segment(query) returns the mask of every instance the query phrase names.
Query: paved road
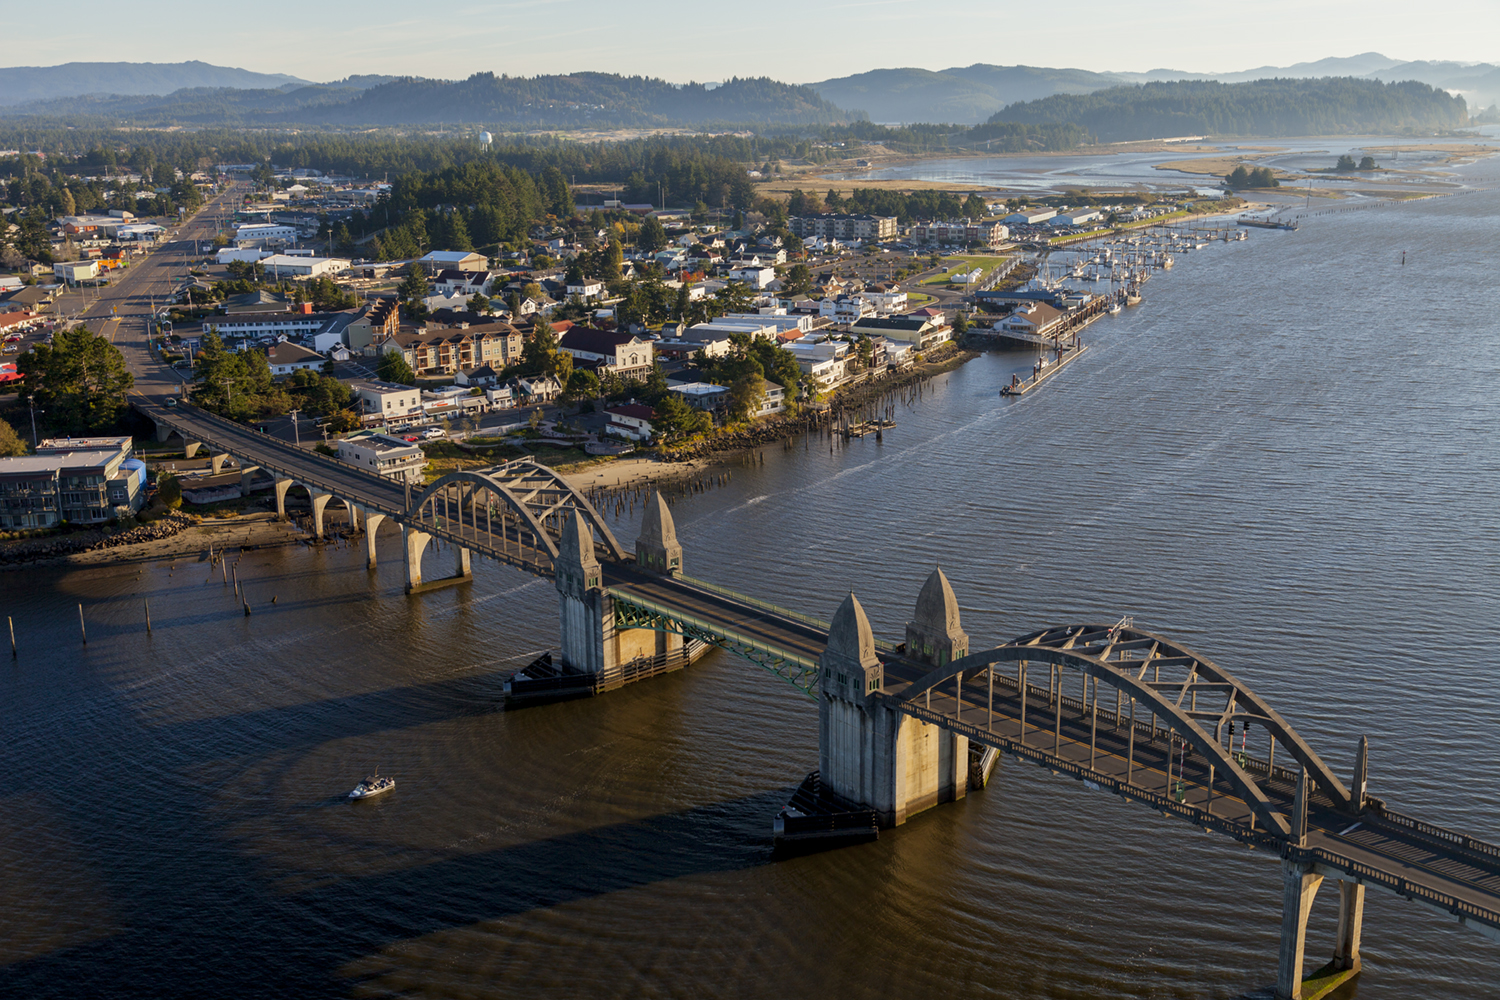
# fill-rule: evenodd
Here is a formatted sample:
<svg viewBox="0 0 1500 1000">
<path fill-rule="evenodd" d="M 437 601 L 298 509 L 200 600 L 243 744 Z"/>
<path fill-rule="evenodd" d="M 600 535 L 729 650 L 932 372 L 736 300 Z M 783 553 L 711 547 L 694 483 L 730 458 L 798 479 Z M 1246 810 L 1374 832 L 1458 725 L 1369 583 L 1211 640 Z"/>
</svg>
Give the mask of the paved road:
<svg viewBox="0 0 1500 1000">
<path fill-rule="evenodd" d="M 197 244 L 212 240 L 218 231 L 218 220 L 236 209 L 245 185 L 231 185 L 183 223 L 168 242 L 160 244 L 101 289 L 69 292 L 57 303 L 58 314 L 70 314 L 85 321 L 94 331 L 110 338 L 124 356 L 128 370 L 136 377 L 135 394 L 156 398 L 178 391 L 185 377 L 157 360 L 146 345 L 152 308 L 162 308 L 191 265 L 201 258 Z"/>
</svg>

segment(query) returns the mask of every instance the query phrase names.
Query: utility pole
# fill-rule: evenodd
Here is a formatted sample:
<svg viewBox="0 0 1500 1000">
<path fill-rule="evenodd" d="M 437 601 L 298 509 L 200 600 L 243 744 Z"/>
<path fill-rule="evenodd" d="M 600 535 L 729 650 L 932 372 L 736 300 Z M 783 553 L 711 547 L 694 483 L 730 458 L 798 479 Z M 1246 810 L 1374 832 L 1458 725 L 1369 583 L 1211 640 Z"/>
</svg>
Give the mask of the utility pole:
<svg viewBox="0 0 1500 1000">
<path fill-rule="evenodd" d="M 294 442 L 300 448 L 300 437 L 299 418 L 300 410 L 293 409 L 289 414 L 292 420 L 294 432 Z"/>
</svg>

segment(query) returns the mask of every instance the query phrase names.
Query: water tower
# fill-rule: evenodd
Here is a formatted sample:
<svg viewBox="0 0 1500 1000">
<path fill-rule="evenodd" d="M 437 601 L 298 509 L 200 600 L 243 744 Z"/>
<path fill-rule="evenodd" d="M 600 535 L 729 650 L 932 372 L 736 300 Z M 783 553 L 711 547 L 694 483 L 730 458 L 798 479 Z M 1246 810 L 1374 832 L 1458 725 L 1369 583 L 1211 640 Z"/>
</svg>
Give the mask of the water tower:
<svg viewBox="0 0 1500 1000">
<path fill-rule="evenodd" d="M 486 147 L 491 146 L 493 139 L 493 137 L 491 133 L 487 131 L 482 131 L 479 135 L 479 140 L 482 145 Z"/>
</svg>

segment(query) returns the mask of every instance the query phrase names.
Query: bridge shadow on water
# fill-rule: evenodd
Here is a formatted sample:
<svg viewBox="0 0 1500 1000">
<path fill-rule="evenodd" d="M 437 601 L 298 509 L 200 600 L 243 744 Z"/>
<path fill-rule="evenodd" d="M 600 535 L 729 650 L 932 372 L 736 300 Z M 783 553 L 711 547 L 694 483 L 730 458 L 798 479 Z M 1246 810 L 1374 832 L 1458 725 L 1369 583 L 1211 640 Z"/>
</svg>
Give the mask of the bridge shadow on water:
<svg viewBox="0 0 1500 1000">
<path fill-rule="evenodd" d="M 115 896 L 117 932 L 104 939 L 12 965 L 0 971 L 0 997 L 321 997 L 349 995 L 357 984 L 339 973 L 348 963 L 403 940 L 689 876 L 751 868 L 772 862 L 769 818 L 794 790 L 790 787 L 734 800 L 356 878 L 332 878 L 308 890 L 288 893 L 211 830 L 185 831 L 181 850 L 196 856 L 192 864 L 171 866 L 146 887 L 133 881 L 130 895 Z"/>
</svg>

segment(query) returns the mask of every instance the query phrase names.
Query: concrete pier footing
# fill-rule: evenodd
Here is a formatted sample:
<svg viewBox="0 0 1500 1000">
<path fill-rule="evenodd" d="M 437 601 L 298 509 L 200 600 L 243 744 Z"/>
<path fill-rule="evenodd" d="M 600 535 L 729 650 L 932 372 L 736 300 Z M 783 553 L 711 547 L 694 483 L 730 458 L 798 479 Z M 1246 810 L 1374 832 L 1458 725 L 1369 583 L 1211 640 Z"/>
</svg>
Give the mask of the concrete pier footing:
<svg viewBox="0 0 1500 1000">
<path fill-rule="evenodd" d="M 377 559 L 376 538 L 380 524 L 386 519 L 386 515 L 364 510 L 364 518 L 368 568 L 374 570 L 377 566 Z"/>
<path fill-rule="evenodd" d="M 929 807 L 966 797 L 971 769 L 968 739 L 901 713 L 881 696 L 885 679 L 868 620 L 855 595 L 849 594 L 834 617 L 828 645 L 820 664 L 819 697 L 820 740 L 819 769 L 822 783 L 832 794 L 872 810 L 883 827 L 896 826 Z M 913 622 L 908 625 L 908 655 L 933 663 L 949 662 L 968 653 L 968 639 L 959 626 L 957 602 L 941 570 L 934 572 L 923 589 Z"/>
</svg>

